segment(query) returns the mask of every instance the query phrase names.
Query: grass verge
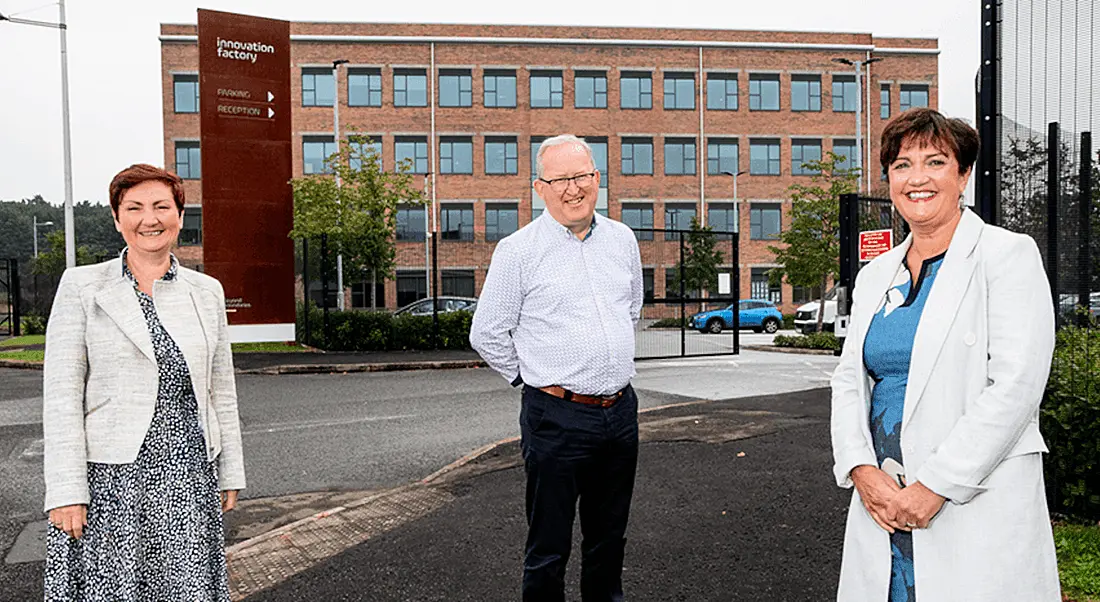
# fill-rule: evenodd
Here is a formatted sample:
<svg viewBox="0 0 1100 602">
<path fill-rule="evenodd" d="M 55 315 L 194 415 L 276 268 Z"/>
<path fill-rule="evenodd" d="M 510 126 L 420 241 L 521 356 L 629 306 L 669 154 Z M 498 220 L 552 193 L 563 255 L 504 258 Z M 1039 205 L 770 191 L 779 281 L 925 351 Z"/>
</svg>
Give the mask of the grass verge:
<svg viewBox="0 0 1100 602">
<path fill-rule="evenodd" d="M 274 352 L 289 353 L 300 353 L 309 352 L 309 349 L 293 342 L 264 342 L 262 343 L 238 343 L 232 344 L 232 352 L 237 353 Z"/>
<path fill-rule="evenodd" d="M 30 350 L 28 351 L 8 351 L 0 352 L 0 359 L 17 360 L 39 362 L 44 362 L 44 350 Z"/>
<path fill-rule="evenodd" d="M 45 335 L 23 335 L 25 336 L 14 337 L 0 342 L 0 347 L 20 347 L 30 345 L 45 344 Z"/>
<path fill-rule="evenodd" d="M 1067 599 L 1076 602 L 1100 602 L 1100 525 L 1083 526 L 1079 525 L 1057 524 L 1053 527 L 1062 588 Z"/>
</svg>

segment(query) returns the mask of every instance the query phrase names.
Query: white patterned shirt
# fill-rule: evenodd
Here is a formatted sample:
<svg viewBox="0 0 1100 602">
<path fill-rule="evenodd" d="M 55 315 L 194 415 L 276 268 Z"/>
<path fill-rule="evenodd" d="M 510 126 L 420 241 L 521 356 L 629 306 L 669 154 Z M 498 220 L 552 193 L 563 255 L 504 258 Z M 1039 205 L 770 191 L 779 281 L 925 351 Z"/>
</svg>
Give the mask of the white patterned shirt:
<svg viewBox="0 0 1100 602">
<path fill-rule="evenodd" d="M 471 345 L 492 368 L 514 385 L 521 382 L 534 387 L 557 385 L 579 394 L 609 395 L 625 387 L 634 375 L 635 329 L 643 302 L 643 278 L 638 243 L 629 227 L 596 213 L 589 235 L 582 241 L 545 211 L 540 217 L 498 243 L 477 306 L 470 334 Z"/>
</svg>

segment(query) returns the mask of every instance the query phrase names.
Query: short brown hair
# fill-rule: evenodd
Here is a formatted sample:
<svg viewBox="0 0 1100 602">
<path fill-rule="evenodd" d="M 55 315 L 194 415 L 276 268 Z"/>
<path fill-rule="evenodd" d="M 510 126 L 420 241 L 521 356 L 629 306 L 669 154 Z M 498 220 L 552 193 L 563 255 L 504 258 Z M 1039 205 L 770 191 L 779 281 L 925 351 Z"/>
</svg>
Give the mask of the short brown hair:
<svg viewBox="0 0 1100 602">
<path fill-rule="evenodd" d="M 117 216 L 122 197 L 130 189 L 140 184 L 151 181 L 159 181 L 167 185 L 171 189 L 174 202 L 181 214 L 184 209 L 184 193 L 182 179 L 174 173 L 148 164 L 134 164 L 118 173 L 112 180 L 109 187 L 109 198 L 112 212 Z"/>
<path fill-rule="evenodd" d="M 934 110 L 926 108 L 915 108 L 901 114 L 887 125 L 881 137 L 880 160 L 885 173 L 901 152 L 903 145 L 912 142 L 924 145 L 931 145 L 943 152 L 952 154 L 958 162 L 960 175 L 970 170 L 977 158 L 980 142 L 978 134 L 972 126 L 957 118 L 948 118 Z"/>
</svg>

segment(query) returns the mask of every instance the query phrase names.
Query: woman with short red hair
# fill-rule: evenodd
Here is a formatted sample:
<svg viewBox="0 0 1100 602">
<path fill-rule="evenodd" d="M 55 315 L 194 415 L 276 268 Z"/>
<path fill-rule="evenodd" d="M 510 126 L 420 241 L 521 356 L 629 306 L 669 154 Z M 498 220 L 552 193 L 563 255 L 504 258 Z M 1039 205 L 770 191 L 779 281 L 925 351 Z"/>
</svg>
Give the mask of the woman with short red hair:
<svg viewBox="0 0 1100 602">
<path fill-rule="evenodd" d="M 47 330 L 44 374 L 45 508 L 49 514 L 44 598 L 48 601 L 118 600 L 128 602 L 175 600 L 228 602 L 229 598 L 222 515 L 236 505 L 237 492 L 245 486 L 242 446 L 223 290 L 215 279 L 180 266 L 171 251 L 181 227 L 184 199 L 181 179 L 171 172 L 141 163 L 118 173 L 109 187 L 115 226 L 128 244 L 119 257 L 103 263 L 67 269 L 59 284 Z"/>
</svg>

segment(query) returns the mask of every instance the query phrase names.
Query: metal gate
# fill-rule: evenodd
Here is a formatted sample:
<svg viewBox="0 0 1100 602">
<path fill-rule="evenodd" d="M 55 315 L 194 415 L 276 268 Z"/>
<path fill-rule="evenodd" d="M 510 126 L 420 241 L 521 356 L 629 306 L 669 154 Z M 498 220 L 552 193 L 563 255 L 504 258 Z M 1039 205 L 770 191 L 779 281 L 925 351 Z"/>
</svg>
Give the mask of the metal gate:
<svg viewBox="0 0 1100 602">
<path fill-rule="evenodd" d="M 864 232 L 879 231 L 890 231 L 892 247 L 900 244 L 909 233 L 908 225 L 897 212 L 889 199 L 862 196 L 855 194 L 843 194 L 840 199 L 840 264 L 837 301 L 836 335 L 843 340 L 847 329 L 851 305 L 851 293 L 854 288 L 856 276 L 863 263 L 860 256 L 860 234 Z"/>
<path fill-rule="evenodd" d="M 737 232 L 726 232 L 636 228 L 634 232 L 639 242 L 644 278 L 644 302 L 635 334 L 635 359 L 662 359 L 678 357 L 738 354 L 740 350 L 740 304 L 739 240 Z M 695 255 L 705 253 L 707 248 L 720 254 L 717 277 L 702 290 L 694 290 L 696 278 L 691 277 Z"/>
<path fill-rule="evenodd" d="M 0 334 L 5 334 L 9 336 L 19 336 L 21 323 L 20 306 L 20 289 L 17 259 L 0 259 Z"/>
</svg>

